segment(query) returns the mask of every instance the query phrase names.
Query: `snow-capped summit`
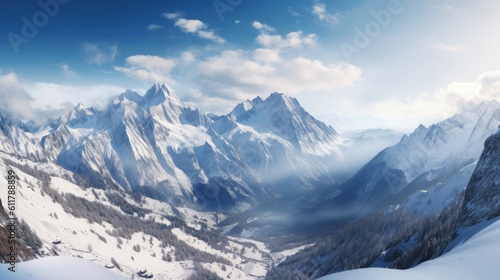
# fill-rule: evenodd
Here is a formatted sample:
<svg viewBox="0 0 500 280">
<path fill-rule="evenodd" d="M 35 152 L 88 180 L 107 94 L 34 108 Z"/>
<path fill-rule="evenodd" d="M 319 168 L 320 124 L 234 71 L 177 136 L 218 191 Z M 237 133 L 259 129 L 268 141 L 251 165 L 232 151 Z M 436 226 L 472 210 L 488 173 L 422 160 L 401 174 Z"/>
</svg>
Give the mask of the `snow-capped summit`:
<svg viewBox="0 0 500 280">
<path fill-rule="evenodd" d="M 155 83 L 152 88 L 149 89 L 143 97 L 141 101 L 140 100 L 140 105 L 145 106 L 156 106 L 167 101 L 172 104 L 181 107 L 186 107 L 183 103 L 179 98 L 173 89 L 164 84 Z"/>
<path fill-rule="evenodd" d="M 119 95 L 114 103 L 119 103 L 119 102 L 124 100 L 125 99 L 132 101 L 136 103 L 139 103 L 142 98 L 143 97 L 136 92 L 131 90 L 126 90 L 125 92 Z"/>
<path fill-rule="evenodd" d="M 116 98 L 101 113 L 79 105 L 59 122 L 41 142 L 48 157 L 67 169 L 95 179 L 93 183 L 102 187 L 113 186 L 136 191 L 165 200 L 190 202 L 195 201 L 199 204 L 224 210 L 234 207 L 241 208 L 257 202 L 265 194 L 264 185 L 280 185 L 283 180 L 293 181 L 297 189 L 312 188 L 314 181 L 324 177 L 333 178 L 335 171 L 332 162 L 338 161 L 343 140 L 332 128 L 315 119 L 302 108 L 296 99 L 275 93 L 264 100 L 258 97 L 238 105 L 230 114 L 212 119 L 198 110 L 185 106 L 174 91 L 165 84 L 155 84 L 142 97 L 135 92 L 127 91 Z M 205 191 L 208 187 L 218 190 L 216 195 L 205 196 Z M 286 191 L 295 190 L 294 185 Z"/>
<path fill-rule="evenodd" d="M 327 126 L 322 122 L 317 120 L 304 110 L 296 99 L 285 95 L 281 93 L 273 93 L 263 101 L 260 97 L 238 104 L 235 109 L 227 116 L 232 120 L 246 126 L 251 127 L 256 131 L 260 133 L 271 133 L 280 137 L 288 141 L 299 148 L 302 152 L 317 155 L 326 155 L 334 153 L 339 153 L 339 147 L 343 145 L 343 140 L 331 126 Z"/>
<path fill-rule="evenodd" d="M 212 126 L 215 132 L 234 147 L 250 167 L 258 171 L 269 182 L 268 186 L 274 186 L 278 189 L 294 192 L 298 189 L 307 189 L 313 187 L 313 182 L 319 178 L 334 178 L 345 165 L 342 161 L 342 149 L 346 144 L 346 139 L 337 134 L 333 128 L 315 119 L 302 108 L 297 100 L 280 93 L 273 93 L 264 100 L 259 97 L 239 103 L 228 115 L 216 118 Z"/>
<path fill-rule="evenodd" d="M 95 112 L 93 108 L 88 108 L 82 104 L 80 103 L 75 107 L 65 116 L 61 117 L 60 121 L 66 123 L 69 125 L 73 126 L 82 125 L 92 120 L 95 116 Z"/>
</svg>

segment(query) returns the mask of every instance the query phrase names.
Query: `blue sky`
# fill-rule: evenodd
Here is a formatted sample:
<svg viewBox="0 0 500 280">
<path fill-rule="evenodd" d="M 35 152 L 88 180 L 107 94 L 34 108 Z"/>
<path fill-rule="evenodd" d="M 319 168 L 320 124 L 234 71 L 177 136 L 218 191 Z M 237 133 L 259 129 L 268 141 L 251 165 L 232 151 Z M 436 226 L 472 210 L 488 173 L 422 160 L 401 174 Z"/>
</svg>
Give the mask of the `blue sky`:
<svg viewBox="0 0 500 280">
<path fill-rule="evenodd" d="M 500 28 L 500 20 L 496 13 L 500 4 L 492 0 L 467 1 L 425 0 L 336 1 L 302 0 L 279 1 L 247 0 L 192 1 L 155 0 L 113 0 L 107 1 L 85 0 L 5 0 L 0 3 L 0 93 L 0 107 L 19 117 L 32 118 L 42 113 L 47 115 L 58 113 L 80 102 L 88 106 L 103 107 L 108 100 L 126 89 L 133 89 L 142 93 L 155 82 L 164 82 L 174 88 L 184 102 L 205 112 L 226 113 L 239 102 L 276 91 L 293 96 L 313 115 L 320 116 L 341 130 L 374 127 L 389 127 L 409 131 L 421 123 L 428 125 L 456 113 L 465 105 L 483 100 L 499 98 L 500 39 L 497 33 Z"/>
</svg>

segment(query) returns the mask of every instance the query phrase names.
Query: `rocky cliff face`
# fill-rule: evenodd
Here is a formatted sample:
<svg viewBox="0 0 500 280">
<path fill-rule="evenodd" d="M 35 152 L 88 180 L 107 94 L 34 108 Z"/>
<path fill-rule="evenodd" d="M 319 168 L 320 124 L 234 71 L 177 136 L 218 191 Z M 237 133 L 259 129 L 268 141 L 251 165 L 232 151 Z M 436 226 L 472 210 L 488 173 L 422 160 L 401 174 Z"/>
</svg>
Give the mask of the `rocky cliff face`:
<svg viewBox="0 0 500 280">
<path fill-rule="evenodd" d="M 485 143 L 485 147 L 483 152 L 466 190 L 464 203 L 460 220 L 460 225 L 466 227 L 500 216 L 500 126 L 498 131 L 487 139 Z"/>
</svg>

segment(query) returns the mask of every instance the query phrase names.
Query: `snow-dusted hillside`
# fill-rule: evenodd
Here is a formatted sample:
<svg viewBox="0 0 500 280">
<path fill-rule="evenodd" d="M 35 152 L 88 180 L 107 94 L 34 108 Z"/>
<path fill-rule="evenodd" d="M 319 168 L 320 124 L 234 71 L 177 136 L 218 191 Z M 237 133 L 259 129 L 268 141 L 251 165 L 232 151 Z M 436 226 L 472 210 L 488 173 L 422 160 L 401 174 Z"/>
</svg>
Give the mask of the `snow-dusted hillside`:
<svg viewBox="0 0 500 280">
<path fill-rule="evenodd" d="M 0 265 L 0 279 L 33 280 L 44 280 L 48 279 L 55 280 L 65 280 L 69 279 L 78 280 L 86 280 L 90 279 L 103 280 L 125 280 L 126 278 L 121 276 L 102 266 L 80 258 L 68 257 L 46 257 L 48 258 L 39 259 L 18 264 L 17 267 L 16 272 L 7 271 L 8 266 L 4 264 Z"/>
<path fill-rule="evenodd" d="M 43 242 L 38 257 L 65 256 L 82 258 L 92 262 L 94 267 L 99 267 L 129 279 L 139 271 L 145 269 L 157 279 L 184 279 L 195 272 L 198 262 L 205 269 L 224 279 L 254 279 L 265 275 L 272 261 L 265 246 L 261 243 L 250 240 L 228 239 L 211 233 L 216 222 L 224 218 L 221 213 L 200 212 L 187 208 L 175 208 L 167 203 L 143 197 L 138 202 L 129 195 L 110 190 L 83 188 L 69 181 L 75 175 L 52 163 L 37 163 L 1 154 L 0 169 L 4 174 L 7 169 L 12 168 L 18 176 L 16 214 L 19 219 L 27 223 Z M 20 274 L 29 278 L 32 269 L 36 270 L 46 262 L 30 264 L 19 263 L 18 269 L 26 268 L 28 274 Z M 0 180 L 0 194 L 7 194 L 7 180 Z M 50 175 L 50 184 L 44 187 L 45 182 L 37 177 Z M 4 163 L 4 159 L 14 162 L 16 166 L 9 166 Z M 86 263 L 78 262 L 74 265 L 82 265 L 85 269 Z M 23 170 L 29 170 L 37 176 L 30 175 Z M 116 203 L 121 196 L 122 203 Z M 131 210 L 136 213 L 127 214 Z"/>
<path fill-rule="evenodd" d="M 462 280 L 478 279 L 485 280 L 495 280 L 499 278 L 500 274 L 500 267 L 497 262 L 500 258 L 500 220 L 481 223 L 473 227 L 462 230 L 453 247 L 448 253 L 436 259 L 425 262 L 413 268 L 406 270 L 401 270 L 378 268 L 372 268 L 360 269 L 337 273 L 326 276 L 319 279 L 326 280 L 398 280 L 402 279 L 409 280 L 422 280 L 420 279 L 439 280 L 447 279 Z"/>
<path fill-rule="evenodd" d="M 392 202 L 399 203 L 413 194 L 413 197 L 407 200 L 405 206 L 411 210 L 418 212 L 419 204 L 431 203 L 435 200 L 441 202 L 452 199 L 452 197 L 436 197 L 417 195 L 423 193 L 451 195 L 465 189 L 471 172 L 481 153 L 484 142 L 488 136 L 495 132 L 500 122 L 500 104 L 494 100 L 478 104 L 444 121 L 428 127 L 420 126 L 410 136 L 404 136 L 398 144 L 381 152 L 367 164 L 345 184 L 344 188 L 351 198 L 361 205 L 368 203 L 377 203 L 392 195 L 399 194 L 392 198 Z M 438 212 L 444 205 L 438 205 L 430 207 Z M 445 186 L 451 186 L 452 189 L 440 190 Z"/>
</svg>

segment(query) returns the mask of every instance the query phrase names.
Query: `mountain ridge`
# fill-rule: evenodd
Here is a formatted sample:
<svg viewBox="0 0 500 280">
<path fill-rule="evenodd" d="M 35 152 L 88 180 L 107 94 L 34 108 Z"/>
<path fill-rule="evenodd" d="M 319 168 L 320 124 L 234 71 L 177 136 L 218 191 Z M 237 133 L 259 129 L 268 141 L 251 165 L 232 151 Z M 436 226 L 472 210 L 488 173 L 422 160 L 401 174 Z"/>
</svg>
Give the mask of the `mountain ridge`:
<svg viewBox="0 0 500 280">
<path fill-rule="evenodd" d="M 334 179 L 335 168 L 329 161 L 340 159 L 343 139 L 333 128 L 315 119 L 302 108 L 296 99 L 275 92 L 264 100 L 258 97 L 238 105 L 227 115 L 214 120 L 197 109 L 187 107 L 169 85 L 156 83 L 142 96 L 135 92 L 128 90 L 114 98 L 103 110 L 96 110 L 80 104 L 54 122 L 35 138 L 12 125 L 8 129 L 16 131 L 32 145 L 32 159 L 53 161 L 65 168 L 86 177 L 90 184 L 102 188 L 120 188 L 171 202 L 176 201 L 216 210 L 246 209 L 264 199 L 312 188 L 323 177 Z M 14 148 L 16 140 L 9 136 L 4 137 L 10 143 L 4 150 L 30 156 L 30 150 L 18 152 L 21 148 L 26 150 L 28 146 Z"/>
</svg>

